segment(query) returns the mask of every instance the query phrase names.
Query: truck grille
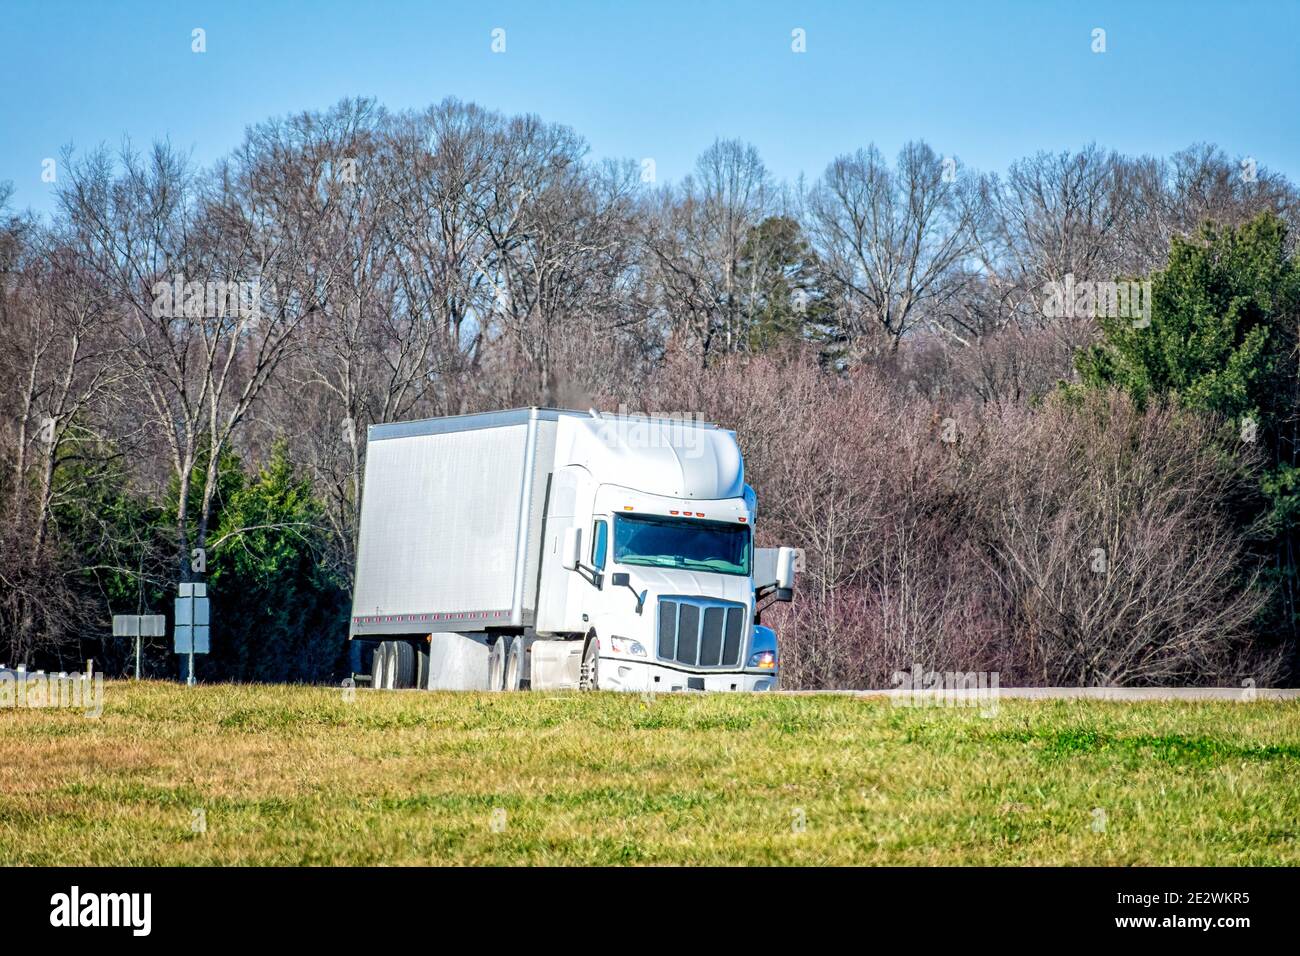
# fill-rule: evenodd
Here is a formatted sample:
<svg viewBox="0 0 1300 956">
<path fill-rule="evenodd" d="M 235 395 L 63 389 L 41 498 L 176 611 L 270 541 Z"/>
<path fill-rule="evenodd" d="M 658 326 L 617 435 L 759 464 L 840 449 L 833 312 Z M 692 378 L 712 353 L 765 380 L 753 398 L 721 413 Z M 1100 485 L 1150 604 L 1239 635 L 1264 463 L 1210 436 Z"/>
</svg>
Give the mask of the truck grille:
<svg viewBox="0 0 1300 956">
<path fill-rule="evenodd" d="M 739 663 L 746 610 L 743 605 L 691 598 L 672 598 L 659 601 L 658 640 L 658 659 L 692 667 L 737 667 Z"/>
</svg>

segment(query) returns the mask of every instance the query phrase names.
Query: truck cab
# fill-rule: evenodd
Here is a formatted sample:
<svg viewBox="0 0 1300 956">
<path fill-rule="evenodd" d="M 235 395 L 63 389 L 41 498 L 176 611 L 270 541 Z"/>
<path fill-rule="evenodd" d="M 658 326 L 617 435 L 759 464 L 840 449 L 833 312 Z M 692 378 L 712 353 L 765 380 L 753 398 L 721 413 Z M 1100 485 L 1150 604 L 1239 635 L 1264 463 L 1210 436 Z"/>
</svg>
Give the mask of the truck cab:
<svg viewBox="0 0 1300 956">
<path fill-rule="evenodd" d="M 755 493 L 744 481 L 743 461 L 733 432 L 682 422 L 607 416 L 590 416 L 561 424 L 548 514 L 547 547 L 537 608 L 537 632 L 544 634 L 580 634 L 585 639 L 579 684 L 604 689 L 647 691 L 698 690 L 765 690 L 776 686 L 776 647 L 754 647 L 754 619 L 758 602 L 769 592 L 777 599 L 777 580 L 762 581 L 772 562 L 754 550 Z M 773 640 L 759 631 L 760 643 Z"/>
</svg>

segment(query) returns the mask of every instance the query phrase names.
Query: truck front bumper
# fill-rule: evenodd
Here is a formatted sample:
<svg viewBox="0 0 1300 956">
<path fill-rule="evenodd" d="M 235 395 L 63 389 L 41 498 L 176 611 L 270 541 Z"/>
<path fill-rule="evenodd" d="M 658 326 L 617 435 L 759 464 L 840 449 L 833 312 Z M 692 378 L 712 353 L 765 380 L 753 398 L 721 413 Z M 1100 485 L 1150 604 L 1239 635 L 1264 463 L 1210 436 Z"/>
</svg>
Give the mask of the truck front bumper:
<svg viewBox="0 0 1300 956">
<path fill-rule="evenodd" d="M 776 689 L 779 675 L 774 671 L 687 671 L 629 657 L 602 655 L 599 660 L 598 673 L 599 689 L 659 693 L 679 691 L 763 691 Z"/>
</svg>

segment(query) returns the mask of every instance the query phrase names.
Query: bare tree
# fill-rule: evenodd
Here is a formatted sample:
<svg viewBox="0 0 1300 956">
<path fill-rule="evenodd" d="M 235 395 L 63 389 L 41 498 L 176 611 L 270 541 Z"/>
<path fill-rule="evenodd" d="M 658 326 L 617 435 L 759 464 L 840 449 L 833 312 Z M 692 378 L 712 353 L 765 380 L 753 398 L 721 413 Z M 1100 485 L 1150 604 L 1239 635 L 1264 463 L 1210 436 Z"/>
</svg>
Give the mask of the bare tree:
<svg viewBox="0 0 1300 956">
<path fill-rule="evenodd" d="M 1080 409 L 1059 402 L 1034 415 L 1021 408 L 1000 411 L 980 444 L 977 480 L 988 492 L 980 498 L 980 524 L 988 538 L 988 566 L 1011 601 L 1018 638 L 1028 656 L 1033 681 L 1091 685 L 1196 683 L 1250 676 L 1263 685 L 1278 676 L 1282 656 L 1253 649 L 1249 628 L 1264 599 L 1250 575 L 1241 534 L 1233 529 L 1224 505 L 1241 483 L 1250 481 L 1251 451 L 1242 449 L 1244 469 L 1226 460 L 1214 442 L 1212 421 L 1167 409 L 1138 413 L 1125 398 L 1103 395 L 1090 396 Z"/>
<path fill-rule="evenodd" d="M 208 183 L 198 182 L 182 160 L 165 145 L 156 146 L 146 162 L 128 148 L 120 153 L 120 175 L 103 150 L 80 162 L 65 154 L 66 176 L 58 194 L 78 251 L 123 313 L 116 327 L 130 356 L 134 379 L 147 398 L 156 426 L 165 438 L 178 491 L 175 518 L 177 569 L 183 580 L 191 580 L 197 566 L 190 551 L 205 547 L 223 453 L 282 359 L 303 319 L 317 310 L 330 275 L 309 275 L 304 265 L 315 242 L 324 198 L 312 198 L 322 177 L 324 158 L 262 151 L 254 139 Z M 193 487 L 198 489 L 197 509 L 190 500 Z"/>
<path fill-rule="evenodd" d="M 674 334 L 688 348 L 696 350 L 705 365 L 713 351 L 731 352 L 743 349 L 753 317 L 747 309 L 741 274 L 743 254 L 751 234 L 772 209 L 775 197 L 771 179 L 754 146 L 735 140 L 718 140 L 697 159 L 695 173 L 676 189 L 661 190 L 647 226 L 647 246 L 654 266 L 653 275 L 662 312 Z"/>
<path fill-rule="evenodd" d="M 51 233 L 25 236 L 30 245 L 18 271 L 8 273 L 0 297 L 0 315 L 10 348 L 4 362 L 5 378 L 14 401 L 17 427 L 2 519 L 0 577 L 3 581 L 0 618 L 9 637 L 9 651 L 17 661 L 28 662 L 39 645 L 58 652 L 66 638 L 76 635 L 88 612 L 65 580 L 64 556 L 52 538 L 55 510 L 85 494 L 94 473 L 86 465 L 103 455 L 102 412 L 126 374 L 110 326 L 112 302 L 85 274 L 76 255 Z"/>
<path fill-rule="evenodd" d="M 907 143 L 892 170 L 874 146 L 834 160 L 809 195 L 810 228 L 829 277 L 853 308 L 842 334 L 849 340 L 862 342 L 874 328 L 887 336 L 890 350 L 896 352 L 904 335 L 920 322 L 934 319 L 968 283 L 968 257 L 974 248 L 974 223 L 979 210 L 970 178 L 951 161 L 938 156 L 924 142 Z"/>
<path fill-rule="evenodd" d="M 503 338 L 502 344 L 521 360 L 532 381 L 523 395 L 533 394 L 544 404 L 554 404 L 564 382 L 574 374 L 558 357 L 580 349 L 559 347 L 569 335 L 589 344 L 593 335 L 608 335 L 621 321 L 618 305 L 611 310 L 612 320 L 597 318 L 608 302 L 618 303 L 626 294 L 623 280 L 633 265 L 632 220 L 636 184 L 630 166 L 622 164 L 592 170 L 581 161 L 587 146 L 567 128 L 542 124 L 530 116 L 508 122 L 498 139 L 493 201 L 480 210 L 491 247 L 486 267 L 494 292 L 492 322 Z"/>
</svg>

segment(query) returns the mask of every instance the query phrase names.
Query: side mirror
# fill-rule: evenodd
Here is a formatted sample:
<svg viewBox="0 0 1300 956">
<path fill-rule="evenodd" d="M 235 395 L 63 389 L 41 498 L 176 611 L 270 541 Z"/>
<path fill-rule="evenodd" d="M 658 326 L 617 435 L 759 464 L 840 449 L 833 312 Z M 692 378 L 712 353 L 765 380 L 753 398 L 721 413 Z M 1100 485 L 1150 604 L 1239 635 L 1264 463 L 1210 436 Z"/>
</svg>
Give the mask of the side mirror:
<svg viewBox="0 0 1300 956">
<path fill-rule="evenodd" d="M 798 555 L 796 549 L 788 547 L 782 547 L 778 549 L 776 575 L 776 581 L 777 601 L 792 601 L 795 576 L 795 568 Z"/>
<path fill-rule="evenodd" d="M 615 572 L 610 576 L 611 584 L 615 587 L 626 587 L 632 591 L 637 600 L 636 611 L 638 615 L 642 615 L 646 594 L 645 590 L 639 593 L 630 585 L 630 577 L 628 573 L 624 572 Z"/>
<path fill-rule="evenodd" d="M 561 564 L 566 570 L 576 571 L 581 564 L 582 542 L 582 529 L 578 527 L 571 527 L 564 530 L 561 542 Z"/>
</svg>

